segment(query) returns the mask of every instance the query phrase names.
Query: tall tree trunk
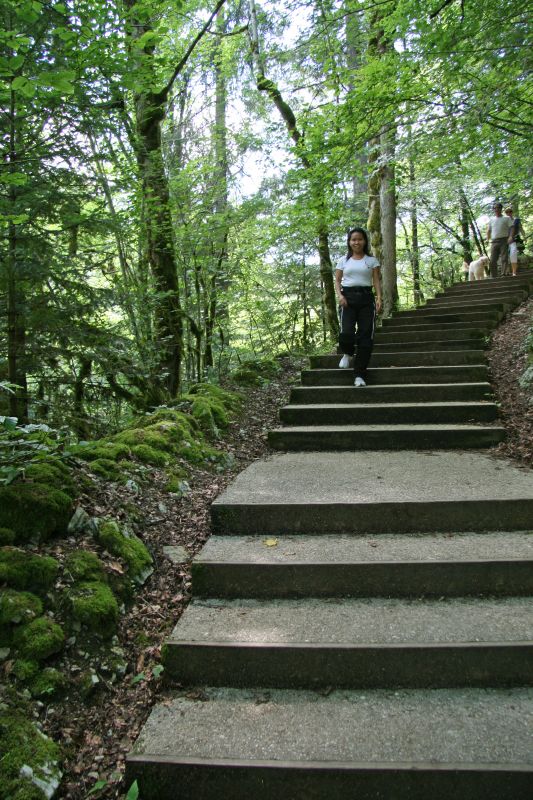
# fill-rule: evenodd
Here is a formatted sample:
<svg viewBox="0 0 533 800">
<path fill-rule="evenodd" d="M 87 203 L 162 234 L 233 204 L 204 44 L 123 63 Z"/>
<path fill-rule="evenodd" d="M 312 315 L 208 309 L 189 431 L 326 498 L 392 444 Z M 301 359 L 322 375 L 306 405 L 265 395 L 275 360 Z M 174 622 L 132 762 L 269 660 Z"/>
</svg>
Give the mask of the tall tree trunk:
<svg viewBox="0 0 533 800">
<path fill-rule="evenodd" d="M 7 312 L 8 334 L 7 348 L 8 358 L 8 381 L 17 387 L 9 397 L 9 413 L 23 423 L 28 422 L 28 404 L 26 362 L 26 323 L 25 314 L 26 302 L 19 274 L 17 226 L 10 220 L 8 226 L 7 281 Z M 9 152 L 9 173 L 17 173 L 17 132 L 15 92 L 11 90 L 10 95 Z M 16 214 L 17 191 L 15 180 L 9 188 L 9 200 L 15 216 Z"/>
<path fill-rule="evenodd" d="M 339 325 L 333 277 L 333 265 L 331 259 L 329 247 L 329 233 L 327 223 L 326 202 L 320 181 L 314 180 L 312 164 L 303 147 L 303 137 L 297 126 L 295 115 L 291 108 L 284 100 L 277 86 L 265 76 L 264 60 L 259 45 L 255 0 L 249 0 L 250 14 L 250 39 L 252 55 L 256 71 L 256 83 L 258 90 L 266 92 L 278 110 L 285 124 L 290 137 L 297 146 L 297 153 L 304 167 L 308 170 L 311 189 L 311 195 L 312 207 L 317 209 L 316 214 L 317 245 L 320 262 L 320 274 L 323 290 L 323 300 L 329 332 L 332 338 L 338 338 Z"/>
<path fill-rule="evenodd" d="M 346 63 L 349 71 L 348 84 L 348 89 L 352 90 L 355 86 L 355 73 L 361 65 L 361 56 L 364 45 L 364 39 L 361 24 L 361 16 L 355 13 L 349 13 L 346 17 L 345 33 L 346 39 Z M 368 158 L 366 153 L 362 148 L 355 156 L 355 166 L 352 178 L 353 204 L 353 219 L 361 224 L 366 215 L 368 202 Z"/>
<path fill-rule="evenodd" d="M 169 188 L 164 166 L 161 142 L 161 123 L 165 117 L 168 94 L 196 45 L 204 35 L 225 0 L 218 0 L 216 7 L 203 27 L 190 44 L 165 87 L 157 92 L 146 88 L 136 91 L 134 98 L 136 133 L 136 155 L 142 187 L 142 214 L 143 256 L 154 277 L 158 295 L 156 305 L 156 329 L 161 353 L 160 364 L 162 383 L 171 396 L 179 394 L 181 364 L 183 352 L 183 313 L 181 307 L 169 201 Z M 140 38 L 152 30 L 150 22 L 136 16 L 139 7 L 135 0 L 126 0 L 126 7 L 130 14 L 128 33 L 130 48 L 139 79 L 137 86 L 156 86 L 156 70 L 153 45 L 138 45 Z"/>
<path fill-rule="evenodd" d="M 472 250 L 470 238 L 470 214 L 469 205 L 464 190 L 461 188 L 459 192 L 460 218 L 462 237 L 463 261 L 469 264 L 472 260 Z"/>
<path fill-rule="evenodd" d="M 382 258 L 383 312 L 384 316 L 388 316 L 397 308 L 399 296 L 397 286 L 396 247 L 396 195 L 394 157 L 394 133 L 390 132 L 381 133 L 380 140 L 383 163 L 381 170 L 380 195 L 382 246 Z"/>
<path fill-rule="evenodd" d="M 207 315 L 205 319 L 205 340 L 204 361 L 205 367 L 212 367 L 214 363 L 213 354 L 213 335 L 217 318 L 220 324 L 227 323 L 227 305 L 219 303 L 219 289 L 223 292 L 227 291 L 228 285 L 227 271 L 228 255 L 227 249 L 228 233 L 228 165 L 226 112 L 227 106 L 227 91 L 226 78 L 223 65 L 222 38 L 225 32 L 224 9 L 218 12 L 216 25 L 218 35 L 213 59 L 215 71 L 215 122 L 213 135 L 215 168 L 214 173 L 215 193 L 212 248 L 213 252 L 214 270 L 210 280 L 205 282 L 210 294 L 207 306 Z"/>
<path fill-rule="evenodd" d="M 420 254 L 418 230 L 418 210 L 416 181 L 415 158 L 414 154 L 411 149 L 409 156 L 409 175 L 410 201 L 411 241 L 410 255 L 413 281 L 413 292 L 415 305 L 419 306 L 423 298 L 420 282 Z M 409 139 L 412 147 L 412 140 L 410 126 L 408 132 Z"/>
<path fill-rule="evenodd" d="M 371 159 L 373 163 L 373 169 L 369 182 L 369 227 L 373 249 L 381 264 L 383 291 L 383 314 L 388 317 L 398 305 L 396 257 L 396 200 L 394 160 L 395 154 L 395 132 L 393 126 L 381 128 L 372 143 Z M 392 48 L 392 44 L 383 26 L 383 19 L 394 6 L 394 1 L 385 5 L 374 6 L 370 14 L 370 29 L 368 50 L 370 55 L 377 59 L 385 56 Z"/>
</svg>

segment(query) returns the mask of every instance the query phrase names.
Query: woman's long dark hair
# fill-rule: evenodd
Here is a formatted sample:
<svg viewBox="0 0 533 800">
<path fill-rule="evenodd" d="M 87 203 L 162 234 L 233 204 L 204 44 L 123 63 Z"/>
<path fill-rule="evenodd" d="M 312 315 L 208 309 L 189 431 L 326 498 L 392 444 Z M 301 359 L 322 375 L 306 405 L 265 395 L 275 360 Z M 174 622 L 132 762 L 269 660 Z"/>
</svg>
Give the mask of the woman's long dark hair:
<svg viewBox="0 0 533 800">
<path fill-rule="evenodd" d="M 360 227 L 355 227 L 350 229 L 347 236 L 347 244 L 348 250 L 346 260 L 352 257 L 352 254 L 349 242 L 351 237 L 353 233 L 358 232 L 363 236 L 365 241 L 364 250 L 364 255 L 371 255 L 369 244 L 368 236 L 367 231 Z"/>
</svg>

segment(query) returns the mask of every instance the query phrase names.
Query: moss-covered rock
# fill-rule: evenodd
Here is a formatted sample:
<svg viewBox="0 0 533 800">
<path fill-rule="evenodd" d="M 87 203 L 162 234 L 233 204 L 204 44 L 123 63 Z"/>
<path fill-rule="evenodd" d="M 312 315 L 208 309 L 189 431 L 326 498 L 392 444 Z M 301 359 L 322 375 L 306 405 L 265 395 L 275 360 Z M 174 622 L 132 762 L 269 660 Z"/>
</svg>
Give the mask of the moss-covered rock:
<svg viewBox="0 0 533 800">
<path fill-rule="evenodd" d="M 94 581 L 107 582 L 106 576 L 103 563 L 93 551 L 78 550 L 70 553 L 65 560 L 65 570 L 74 581 Z"/>
<path fill-rule="evenodd" d="M 172 444 L 166 436 L 154 426 L 147 426 L 149 427 L 127 429 L 117 434 L 115 438 L 119 441 L 127 443 L 133 452 L 135 452 L 135 448 L 140 445 L 146 445 L 155 450 L 161 451 L 165 453 L 172 450 Z"/>
<path fill-rule="evenodd" d="M 92 461 L 102 459 L 114 461 L 118 461 L 122 459 L 127 459 L 130 455 L 129 447 L 124 443 L 103 439 L 93 442 L 89 442 L 77 445 L 71 448 L 72 454 L 83 460 Z"/>
<path fill-rule="evenodd" d="M 230 376 L 232 380 L 240 386 L 251 387 L 259 386 L 263 385 L 265 381 L 258 372 L 243 365 L 232 372 Z"/>
<path fill-rule="evenodd" d="M 100 459 L 96 459 L 91 462 L 90 468 L 92 472 L 108 480 L 117 481 L 123 476 L 123 470 L 119 467 L 117 462 L 111 460 L 106 458 L 102 458 Z"/>
<path fill-rule="evenodd" d="M 16 482 L 8 486 L 0 486 L 0 527 L 12 529 L 16 536 L 16 542 L 24 543 L 33 539 L 42 540 L 49 538 L 53 534 L 65 533 L 71 516 L 73 503 L 72 498 L 64 492 L 51 486 L 39 483 L 28 483 Z"/>
<path fill-rule="evenodd" d="M 35 595 L 28 592 L 21 592 L 11 589 L 0 590 L 0 624 L 4 625 L 25 623 L 30 621 L 41 615 L 43 608 L 41 600 Z"/>
<path fill-rule="evenodd" d="M 12 529 L 6 528 L 0 528 L 0 546 L 9 545 L 14 543 L 15 539 L 15 533 Z"/>
<path fill-rule="evenodd" d="M 34 482 L 47 486 L 51 486 L 62 491 L 73 499 L 77 496 L 77 491 L 75 483 L 71 476 L 67 467 L 60 461 L 56 459 L 54 460 L 45 460 L 31 464 L 25 469 L 25 478 Z"/>
<path fill-rule="evenodd" d="M 38 662 L 24 659 L 18 659 L 13 662 L 12 672 L 13 676 L 18 680 L 22 682 L 27 682 L 35 678 L 40 668 Z"/>
<path fill-rule="evenodd" d="M 96 581 L 86 581 L 69 589 L 68 596 L 73 618 L 94 633 L 106 637 L 110 637 L 115 633 L 119 614 L 118 604 L 110 588 L 103 583 Z"/>
<path fill-rule="evenodd" d="M 59 567 L 58 562 L 51 557 L 33 554 L 17 548 L 3 546 L 0 550 L 0 583 L 4 583 L 8 586 L 20 590 L 30 590 L 40 595 L 45 594 L 53 586 Z"/>
<path fill-rule="evenodd" d="M 65 636 L 61 627 L 48 617 L 42 616 L 16 630 L 14 637 L 14 643 L 21 657 L 28 660 L 41 661 L 61 651 L 64 645 Z"/>
<path fill-rule="evenodd" d="M 161 425 L 161 423 L 170 423 L 182 429 L 183 435 L 188 436 L 192 435 L 197 428 L 197 423 L 181 411 L 174 408 L 162 407 L 153 412 L 135 420 L 130 427 L 135 428 L 143 428 Z"/>
<path fill-rule="evenodd" d="M 236 370 L 231 373 L 232 380 L 238 384 L 245 386 L 259 386 L 276 377 L 280 371 L 281 367 L 275 359 L 265 358 L 263 359 L 245 360 Z"/>
<path fill-rule="evenodd" d="M 128 567 L 128 574 L 131 580 L 141 586 L 153 570 L 151 555 L 141 540 L 126 529 L 121 530 L 117 523 L 111 520 L 100 521 L 98 536 L 100 544 L 112 554 L 124 560 Z"/>
<path fill-rule="evenodd" d="M 197 420 L 202 431 L 212 436 L 216 436 L 219 432 L 219 428 L 226 428 L 229 423 L 229 416 L 224 406 L 215 399 L 203 396 L 186 395 L 183 399 L 190 402 L 191 415 Z"/>
<path fill-rule="evenodd" d="M 61 672 L 54 668 L 49 667 L 40 671 L 39 673 L 31 683 L 30 687 L 30 691 L 33 697 L 41 699 L 50 699 L 59 697 L 66 690 L 68 683 L 66 676 Z"/>
<path fill-rule="evenodd" d="M 164 491 L 182 496 L 190 490 L 190 486 L 184 478 L 188 474 L 183 470 L 183 475 L 177 472 L 170 473 L 164 487 Z"/>
<path fill-rule="evenodd" d="M 207 397 L 216 401 L 229 411 L 236 413 L 242 408 L 242 397 L 240 394 L 209 383 L 199 383 L 192 386 L 189 390 L 189 394 Z"/>
<path fill-rule="evenodd" d="M 61 752 L 57 744 L 47 737 L 22 714 L 3 709 L 0 713 L 0 751 L 2 755 L 0 762 L 0 782 L 2 797 L 18 800 L 42 800 L 52 797 L 58 787 L 62 776 L 58 765 L 61 757 Z"/>
<path fill-rule="evenodd" d="M 132 452 L 142 463 L 157 466 L 166 466 L 169 462 L 169 456 L 164 452 L 155 449 L 151 446 L 146 444 L 140 444 L 132 447 Z"/>
</svg>

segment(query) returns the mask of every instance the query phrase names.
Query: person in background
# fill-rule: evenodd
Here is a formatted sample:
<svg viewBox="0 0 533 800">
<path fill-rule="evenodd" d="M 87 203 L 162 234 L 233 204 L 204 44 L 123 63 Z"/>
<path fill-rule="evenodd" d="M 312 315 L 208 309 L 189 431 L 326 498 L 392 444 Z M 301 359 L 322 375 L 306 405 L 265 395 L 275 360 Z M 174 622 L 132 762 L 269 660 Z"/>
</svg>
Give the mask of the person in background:
<svg viewBox="0 0 533 800">
<path fill-rule="evenodd" d="M 519 217 L 514 218 L 512 206 L 505 209 L 505 213 L 510 220 L 512 220 L 512 226 L 510 230 L 508 239 L 509 249 L 509 258 L 511 265 L 512 275 L 516 277 L 518 270 L 518 247 L 522 242 L 524 237 L 524 233 L 522 228 L 521 221 Z"/>
<path fill-rule="evenodd" d="M 354 353 L 356 342 L 357 348 L 354 363 L 354 384 L 357 388 L 366 386 L 366 372 L 372 351 L 376 316 L 381 311 L 382 301 L 379 261 L 370 254 L 367 232 L 363 228 L 355 227 L 349 231 L 347 238 L 348 252 L 337 263 L 335 275 L 335 286 L 340 309 L 340 321 L 339 348 L 343 354 L 339 364 L 339 368 L 350 368 L 350 358 Z"/>
<path fill-rule="evenodd" d="M 476 260 L 472 261 L 469 265 L 468 270 L 469 281 L 481 280 L 485 278 L 485 270 L 489 263 L 489 258 L 486 256 L 482 256 Z"/>
<path fill-rule="evenodd" d="M 494 216 L 489 221 L 487 231 L 487 241 L 491 243 L 490 260 L 490 277 L 494 278 L 498 277 L 498 258 L 501 262 L 501 275 L 509 275 L 508 242 L 512 220 L 502 214 L 503 205 L 498 202 L 493 205 Z"/>
</svg>

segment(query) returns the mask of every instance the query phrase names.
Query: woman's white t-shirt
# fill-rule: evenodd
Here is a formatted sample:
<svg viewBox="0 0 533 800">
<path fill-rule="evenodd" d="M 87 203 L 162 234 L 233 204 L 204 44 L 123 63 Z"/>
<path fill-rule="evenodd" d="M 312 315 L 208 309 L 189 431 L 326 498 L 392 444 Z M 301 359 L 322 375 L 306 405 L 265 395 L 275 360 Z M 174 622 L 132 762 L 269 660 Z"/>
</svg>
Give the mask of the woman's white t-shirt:
<svg viewBox="0 0 533 800">
<path fill-rule="evenodd" d="M 336 269 L 343 272 L 341 283 L 342 287 L 365 286 L 372 287 L 372 271 L 380 266 L 378 261 L 374 256 L 365 255 L 360 259 L 355 259 L 351 256 L 348 260 L 346 257 L 341 258 L 337 264 Z"/>
</svg>

